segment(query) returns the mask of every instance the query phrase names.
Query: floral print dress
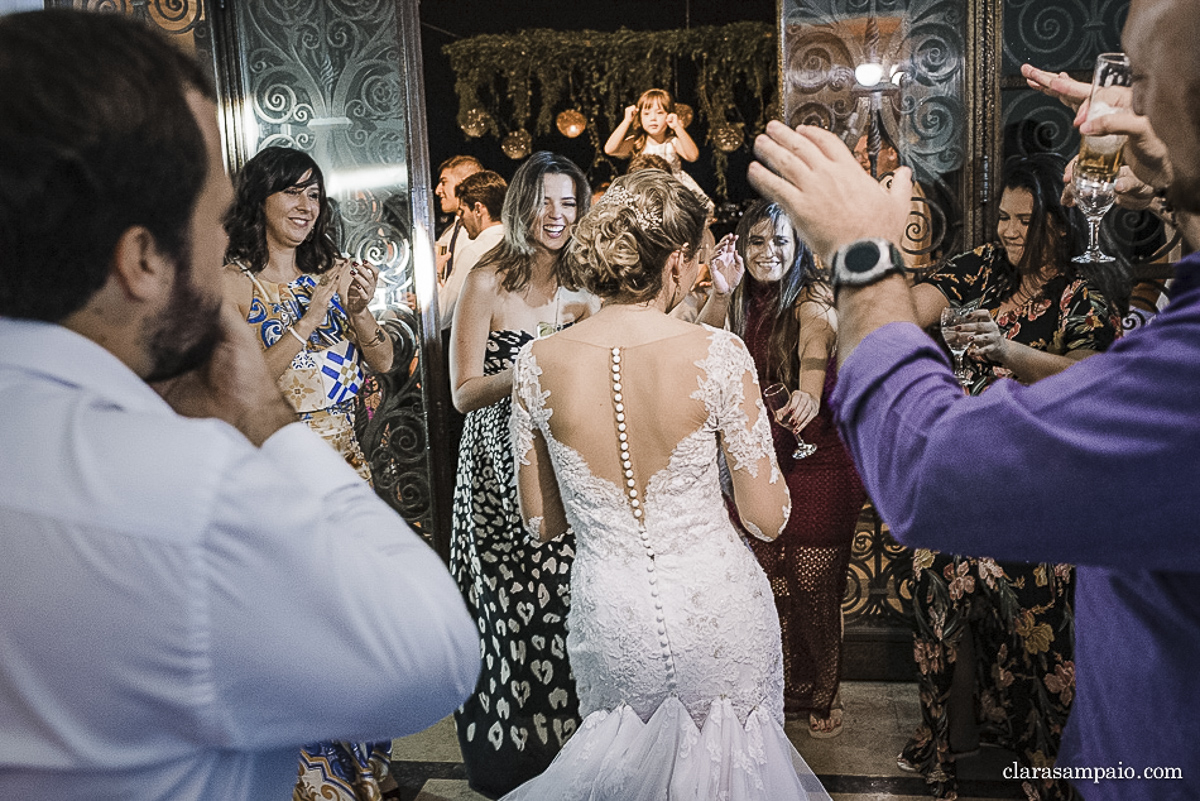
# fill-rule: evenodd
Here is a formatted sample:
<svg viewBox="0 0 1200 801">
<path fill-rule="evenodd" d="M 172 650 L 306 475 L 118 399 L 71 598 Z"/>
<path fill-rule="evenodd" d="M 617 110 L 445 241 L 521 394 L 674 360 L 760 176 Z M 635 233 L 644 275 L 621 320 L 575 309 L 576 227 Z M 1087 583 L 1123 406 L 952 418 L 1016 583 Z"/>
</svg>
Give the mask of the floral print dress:
<svg viewBox="0 0 1200 801">
<path fill-rule="evenodd" d="M 917 663 L 923 721 L 901 754 L 901 765 L 921 772 L 935 798 L 957 799 L 955 764 L 950 742 L 949 702 L 963 636 L 973 636 L 976 692 L 974 712 L 981 741 L 1013 750 L 1024 766 L 1053 765 L 1074 694 L 1073 566 L 1065 564 L 998 562 L 983 555 L 965 556 L 919 549 L 914 552 L 914 655 Z M 1047 282 L 1042 293 L 1015 310 L 999 313 L 1003 291 L 998 278 L 1007 256 L 998 245 L 986 245 L 956 258 L 927 278 L 955 305 L 978 299 L 980 308 L 989 310 L 1007 338 L 1036 349 L 1061 355 L 1076 349 L 1105 350 L 1119 334 L 1119 322 L 1108 300 L 1079 276 L 1060 275 Z M 1014 377 L 1004 367 L 967 358 L 963 362 L 969 370 L 968 393 L 978 395 L 999 379 Z M 1030 799 L 1076 798 L 1066 781 L 1041 783 L 1025 781 L 1024 790 Z M 969 499 L 964 499 L 964 513 L 969 513 Z"/>
</svg>

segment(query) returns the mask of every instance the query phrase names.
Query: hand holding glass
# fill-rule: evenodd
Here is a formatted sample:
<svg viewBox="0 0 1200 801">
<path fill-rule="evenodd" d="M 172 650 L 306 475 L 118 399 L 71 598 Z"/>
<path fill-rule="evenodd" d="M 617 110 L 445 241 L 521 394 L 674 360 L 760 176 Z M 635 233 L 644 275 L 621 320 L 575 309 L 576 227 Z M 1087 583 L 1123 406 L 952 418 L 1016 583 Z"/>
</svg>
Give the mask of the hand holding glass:
<svg viewBox="0 0 1200 801">
<path fill-rule="evenodd" d="M 791 391 L 782 383 L 775 383 L 763 389 L 763 399 L 774 420 L 777 412 L 787 406 L 791 397 Z M 790 428 L 797 441 L 797 447 L 792 455 L 794 459 L 804 459 L 816 452 L 818 446 L 805 442 L 796 429 Z"/>
<path fill-rule="evenodd" d="M 1080 152 L 1073 170 L 1073 187 L 1077 203 L 1087 218 L 1089 226 L 1089 242 L 1087 250 L 1072 260 L 1079 263 L 1110 262 L 1115 259 L 1101 251 L 1098 240 L 1100 222 L 1115 201 L 1115 183 L 1121 162 L 1121 156 L 1127 137 L 1119 134 L 1085 135 L 1081 138 Z M 1132 74 L 1128 58 L 1122 53 L 1104 53 L 1097 58 L 1086 117 L 1088 121 L 1131 108 L 1131 89 Z"/>
<path fill-rule="evenodd" d="M 969 316 L 977 307 L 977 303 L 973 302 L 959 306 L 950 305 L 943 308 L 940 319 L 942 336 L 954 359 L 954 374 L 960 385 L 965 387 L 970 383 L 970 372 L 963 366 L 963 357 L 971 342 L 971 333 L 954 330 L 959 326 L 966 323 Z"/>
</svg>

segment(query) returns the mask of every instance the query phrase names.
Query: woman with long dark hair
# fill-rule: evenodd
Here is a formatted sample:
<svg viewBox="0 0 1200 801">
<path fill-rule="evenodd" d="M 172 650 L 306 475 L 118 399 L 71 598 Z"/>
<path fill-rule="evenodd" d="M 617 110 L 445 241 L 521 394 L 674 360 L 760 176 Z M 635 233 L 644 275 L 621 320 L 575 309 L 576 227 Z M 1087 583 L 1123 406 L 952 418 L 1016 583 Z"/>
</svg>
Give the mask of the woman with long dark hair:
<svg viewBox="0 0 1200 801">
<path fill-rule="evenodd" d="M 1065 564 L 999 563 L 983 555 L 963 556 L 918 549 L 914 555 L 915 656 L 918 666 L 923 722 L 899 756 L 900 768 L 922 772 L 932 794 L 942 798 L 957 798 L 955 758 L 973 751 L 981 741 L 1012 749 L 1024 766 L 1052 765 L 1074 693 L 1073 628 L 1073 567 Z M 1003 377 L 1030 384 L 1107 348 L 1119 334 L 1117 304 L 1128 301 L 1129 285 L 1118 268 L 1073 263 L 1070 257 L 1081 241 L 1081 227 L 1061 202 L 1063 162 L 1049 153 L 1008 159 L 1003 170 L 997 241 L 953 258 L 913 288 L 922 325 L 933 326 L 945 306 L 976 302 L 979 309 L 961 329 L 974 338 L 966 363 L 966 391 L 977 396 Z M 1025 782 L 1030 798 L 1069 798 L 1071 792 L 1066 782 Z M 969 496 L 951 514 L 972 514 Z M 1063 492 L 1070 492 L 1070 476 L 1063 476 Z"/>
<path fill-rule="evenodd" d="M 235 180 L 235 201 L 224 222 L 229 241 L 226 253 L 225 292 L 254 331 L 283 393 L 302 420 L 334 447 L 365 481 L 371 482 L 371 472 L 354 433 L 354 398 L 363 385 L 365 367 L 380 373 L 390 369 L 393 358 L 392 343 L 368 309 L 379 273 L 373 265 L 340 259 L 328 233 L 331 213 L 320 168 L 307 154 L 291 148 L 267 147 L 247 162 Z M 302 748 L 295 797 L 359 801 L 380 798 L 381 784 L 389 786 L 390 740 L 371 743 L 314 743 Z"/>
<path fill-rule="evenodd" d="M 513 374 L 512 364 L 522 344 L 587 317 L 595 303 L 589 294 L 570 290 L 561 259 L 577 219 L 587 211 L 591 193 L 583 173 L 568 158 L 538 151 L 519 167 L 510 183 L 501 212 L 505 237 L 466 277 L 454 314 L 450 357 L 452 394 L 456 408 L 466 414 L 453 505 L 451 568 L 481 632 L 482 670 L 476 691 L 455 714 L 456 727 L 470 786 L 483 794 L 498 796 L 543 771 L 578 725 L 578 702 L 566 652 L 566 622 L 573 540 L 538 545 L 527 541 L 517 506 L 509 425 Z"/>
<path fill-rule="evenodd" d="M 772 426 L 778 460 L 788 485 L 795 510 L 784 532 L 773 542 L 749 540 L 771 583 L 783 633 L 785 712 L 791 717 L 807 716 L 809 734 L 815 738 L 834 737 L 842 731 L 842 712 L 838 695 L 842 655 L 842 604 L 854 531 L 866 497 L 857 473 L 838 435 L 827 400 L 836 380 L 836 319 L 827 278 L 779 205 L 757 200 L 743 215 L 736 232 L 736 248 L 746 272 L 730 298 L 729 317 L 731 330 L 743 337 L 755 361 L 761 387 L 782 382 L 790 396 L 786 406 L 776 416 L 781 425 Z M 816 451 L 804 459 L 793 458 L 797 440 L 791 430 L 799 430 Z"/>
</svg>

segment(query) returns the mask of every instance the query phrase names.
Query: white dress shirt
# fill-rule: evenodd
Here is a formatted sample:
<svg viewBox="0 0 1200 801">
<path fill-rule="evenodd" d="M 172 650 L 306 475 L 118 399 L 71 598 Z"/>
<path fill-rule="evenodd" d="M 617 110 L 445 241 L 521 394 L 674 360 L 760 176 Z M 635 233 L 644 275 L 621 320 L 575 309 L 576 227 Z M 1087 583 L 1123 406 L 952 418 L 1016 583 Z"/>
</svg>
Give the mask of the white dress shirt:
<svg viewBox="0 0 1200 801">
<path fill-rule="evenodd" d="M 476 239 L 466 239 L 465 231 L 460 234 L 453 260 L 452 271 L 438 292 L 438 306 L 442 330 L 448 330 L 452 325 L 454 310 L 466 276 L 482 257 L 503 240 L 504 234 L 503 224 L 497 222 L 480 232 Z"/>
<path fill-rule="evenodd" d="M 380 740 L 421 730 L 449 713 L 474 687 L 479 661 L 478 634 L 457 589 L 437 555 L 350 469 L 336 452 L 300 423 L 283 427 L 259 449 L 218 419 L 183 419 L 108 350 L 60 326 L 0 318 L 0 661 L 0 799 L 245 800 L 289 799 L 301 744 L 324 740 Z"/>
</svg>

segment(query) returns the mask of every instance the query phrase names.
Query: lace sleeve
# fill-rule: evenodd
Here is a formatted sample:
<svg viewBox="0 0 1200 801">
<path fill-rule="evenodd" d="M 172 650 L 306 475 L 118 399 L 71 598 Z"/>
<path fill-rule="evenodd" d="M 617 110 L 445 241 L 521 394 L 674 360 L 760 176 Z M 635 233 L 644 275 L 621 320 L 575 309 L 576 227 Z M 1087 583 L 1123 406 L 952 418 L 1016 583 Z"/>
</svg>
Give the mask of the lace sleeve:
<svg viewBox="0 0 1200 801">
<path fill-rule="evenodd" d="M 544 403 L 549 394 L 541 391 L 539 378 L 541 371 L 532 352 L 532 342 L 523 347 L 514 364 L 512 406 L 510 428 L 514 460 L 514 472 L 520 516 L 529 539 L 535 542 L 544 542 L 559 536 L 568 530 L 559 492 L 545 437 L 551 412 Z"/>
<path fill-rule="evenodd" d="M 701 389 L 712 412 L 729 467 L 735 503 L 743 523 L 750 532 L 763 539 L 772 539 L 780 533 L 790 514 L 790 497 L 777 463 L 768 414 L 763 403 L 753 360 L 742 341 L 731 333 L 713 329 L 708 358 L 700 366 L 704 372 Z"/>
<path fill-rule="evenodd" d="M 514 365 L 512 406 L 510 422 L 510 433 L 518 469 L 530 464 L 529 458 L 533 448 L 533 419 L 528 409 L 527 398 L 537 392 L 529 385 L 537 379 L 530 362 L 532 358 L 528 347 L 521 350 Z"/>
</svg>

